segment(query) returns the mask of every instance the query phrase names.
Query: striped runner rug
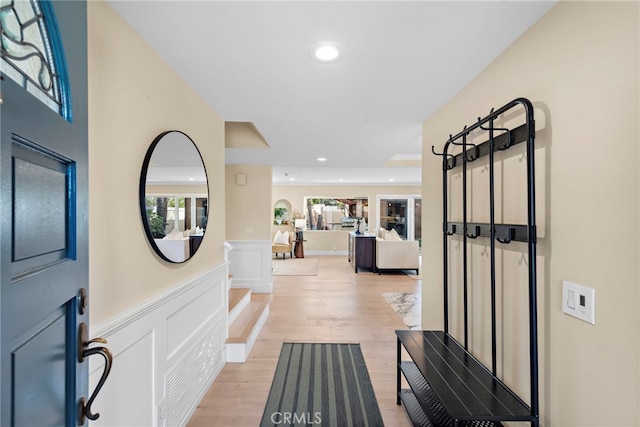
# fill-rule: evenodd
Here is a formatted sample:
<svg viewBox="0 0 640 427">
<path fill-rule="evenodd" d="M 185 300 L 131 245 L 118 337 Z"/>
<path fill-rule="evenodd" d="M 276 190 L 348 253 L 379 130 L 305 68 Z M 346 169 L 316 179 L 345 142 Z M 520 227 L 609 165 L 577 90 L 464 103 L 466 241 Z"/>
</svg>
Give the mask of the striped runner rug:
<svg viewBox="0 0 640 427">
<path fill-rule="evenodd" d="M 283 344 L 260 426 L 310 426 L 314 425 L 344 427 L 383 426 L 382 418 L 359 344 L 291 343 Z"/>
</svg>

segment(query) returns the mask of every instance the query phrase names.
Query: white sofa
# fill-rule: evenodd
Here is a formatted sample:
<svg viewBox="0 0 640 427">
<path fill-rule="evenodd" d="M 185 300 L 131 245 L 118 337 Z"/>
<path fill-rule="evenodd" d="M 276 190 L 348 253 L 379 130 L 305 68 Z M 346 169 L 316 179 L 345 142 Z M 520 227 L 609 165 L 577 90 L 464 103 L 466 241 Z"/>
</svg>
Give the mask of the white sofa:
<svg viewBox="0 0 640 427">
<path fill-rule="evenodd" d="M 186 261 L 189 257 L 189 237 L 181 237 L 183 238 L 161 239 L 154 239 L 157 246 L 164 255 L 166 257 L 173 262 L 180 263 Z"/>
<path fill-rule="evenodd" d="M 154 239 L 155 244 L 165 257 L 174 262 L 179 263 L 183 262 L 189 259 L 191 255 L 190 240 L 190 235 L 198 236 L 202 236 L 204 232 L 199 226 L 192 230 L 187 230 L 183 232 L 176 229 L 161 239 Z"/>
<path fill-rule="evenodd" d="M 419 274 L 420 263 L 419 242 L 414 240 L 402 240 L 395 230 L 388 231 L 383 229 L 379 229 L 376 238 L 376 268 L 379 274 L 384 270 L 416 270 L 416 274 Z"/>
</svg>

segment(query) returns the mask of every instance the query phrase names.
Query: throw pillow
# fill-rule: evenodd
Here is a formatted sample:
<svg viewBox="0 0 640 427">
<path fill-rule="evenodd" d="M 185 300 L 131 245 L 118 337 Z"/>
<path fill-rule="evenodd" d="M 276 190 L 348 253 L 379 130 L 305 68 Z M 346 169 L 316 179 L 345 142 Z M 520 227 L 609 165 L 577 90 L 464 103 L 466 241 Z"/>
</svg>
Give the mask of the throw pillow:
<svg viewBox="0 0 640 427">
<path fill-rule="evenodd" d="M 386 240 L 397 241 L 401 241 L 402 239 L 399 235 L 395 229 L 392 229 L 387 232 Z"/>
<path fill-rule="evenodd" d="M 273 244 L 289 245 L 289 236 L 288 232 L 282 232 L 278 230 L 274 238 Z"/>
</svg>

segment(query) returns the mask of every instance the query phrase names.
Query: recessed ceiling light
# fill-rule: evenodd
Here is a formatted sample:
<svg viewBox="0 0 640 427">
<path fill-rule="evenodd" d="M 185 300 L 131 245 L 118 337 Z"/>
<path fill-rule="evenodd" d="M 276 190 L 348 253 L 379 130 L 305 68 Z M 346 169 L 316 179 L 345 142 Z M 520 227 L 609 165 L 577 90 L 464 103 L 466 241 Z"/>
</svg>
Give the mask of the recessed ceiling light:
<svg viewBox="0 0 640 427">
<path fill-rule="evenodd" d="M 323 157 L 320 157 L 316 159 L 318 160 L 316 161 L 323 162 L 327 161 L 327 159 Z"/>
<path fill-rule="evenodd" d="M 389 182 L 393 182 L 394 180 L 394 178 L 389 178 L 388 180 Z"/>
<path fill-rule="evenodd" d="M 316 61 L 325 63 L 338 61 L 343 56 L 343 50 L 342 46 L 336 43 L 332 42 L 322 42 L 314 45 L 310 52 L 310 57 Z"/>
</svg>

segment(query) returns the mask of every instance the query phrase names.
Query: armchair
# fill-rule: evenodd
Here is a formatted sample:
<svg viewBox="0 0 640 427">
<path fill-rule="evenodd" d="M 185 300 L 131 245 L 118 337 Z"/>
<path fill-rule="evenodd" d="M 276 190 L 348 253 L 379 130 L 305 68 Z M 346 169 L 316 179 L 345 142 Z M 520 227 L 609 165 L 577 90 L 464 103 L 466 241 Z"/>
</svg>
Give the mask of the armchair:
<svg viewBox="0 0 640 427">
<path fill-rule="evenodd" d="M 290 258 L 293 258 L 293 246 L 295 234 L 291 231 L 286 231 L 282 232 L 278 230 L 274 238 L 272 245 L 272 254 L 275 254 L 277 259 L 278 254 L 282 254 L 283 260 L 286 258 L 286 253 L 290 253 Z"/>
</svg>

